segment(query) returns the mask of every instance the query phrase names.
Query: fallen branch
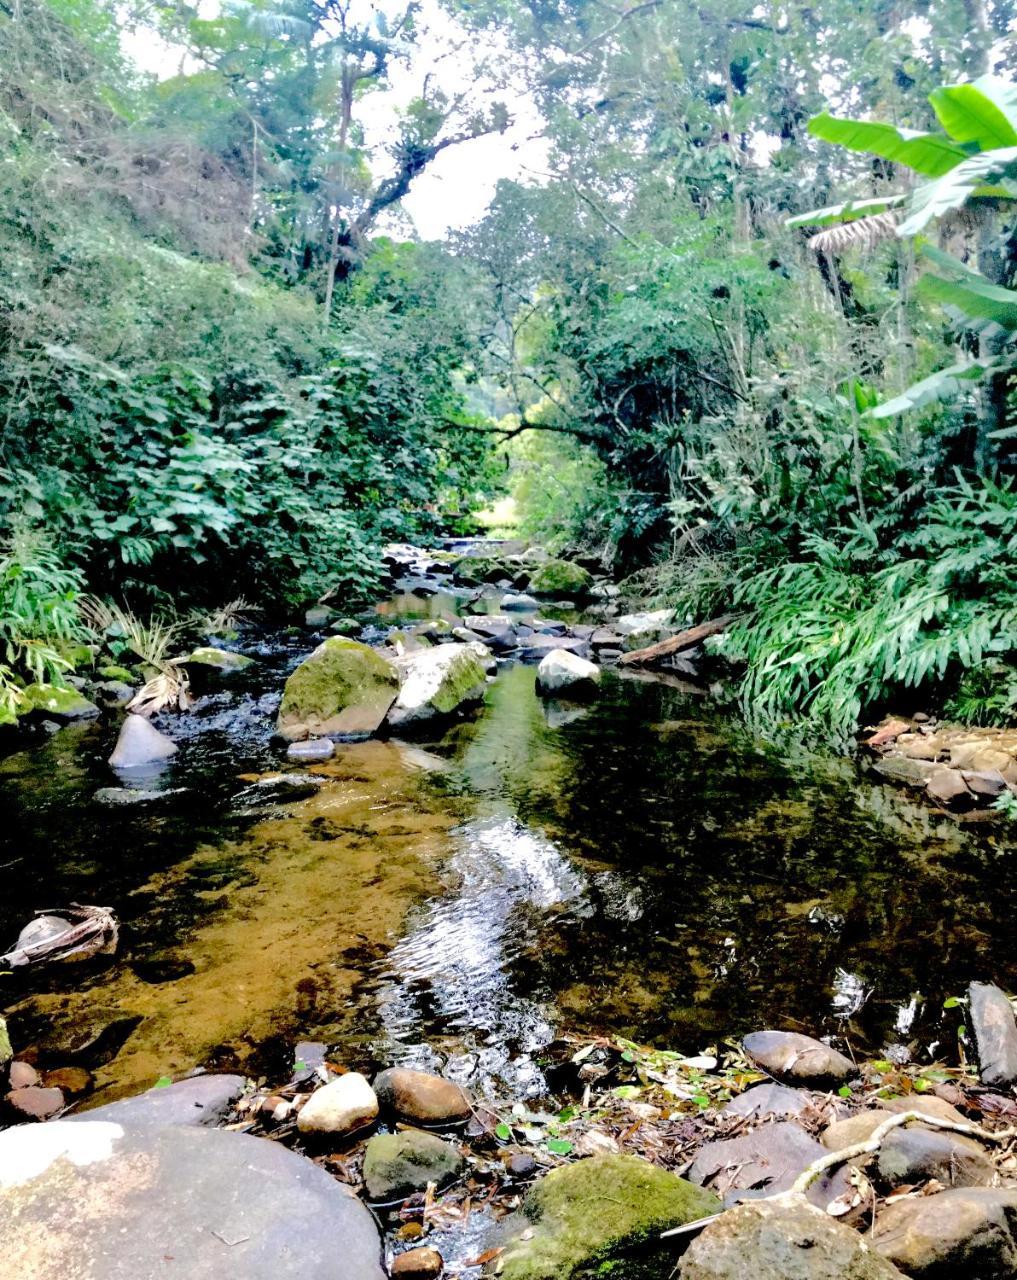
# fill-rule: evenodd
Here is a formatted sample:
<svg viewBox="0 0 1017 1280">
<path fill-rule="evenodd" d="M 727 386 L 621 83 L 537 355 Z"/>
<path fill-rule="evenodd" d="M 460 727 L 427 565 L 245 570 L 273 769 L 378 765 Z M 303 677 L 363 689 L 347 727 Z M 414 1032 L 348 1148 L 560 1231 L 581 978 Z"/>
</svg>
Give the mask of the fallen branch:
<svg viewBox="0 0 1017 1280">
<path fill-rule="evenodd" d="M 621 666 L 646 664 L 696 646 L 707 637 L 724 632 L 734 619 L 734 615 L 725 615 L 719 618 L 695 626 L 650 646 L 626 654 L 618 661 Z"/>
</svg>

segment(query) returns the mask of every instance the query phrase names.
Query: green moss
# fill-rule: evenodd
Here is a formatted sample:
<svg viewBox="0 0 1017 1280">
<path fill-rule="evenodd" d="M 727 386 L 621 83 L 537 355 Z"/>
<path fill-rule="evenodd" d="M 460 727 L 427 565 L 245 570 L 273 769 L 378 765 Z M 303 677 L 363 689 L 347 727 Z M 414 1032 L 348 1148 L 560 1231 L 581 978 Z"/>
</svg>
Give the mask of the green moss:
<svg viewBox="0 0 1017 1280">
<path fill-rule="evenodd" d="M 252 665 L 253 659 L 237 653 L 209 646 L 197 647 L 183 659 L 184 665 L 194 665 L 203 666 L 226 672 L 237 671 Z"/>
<path fill-rule="evenodd" d="M 362 629 L 362 624 L 354 618 L 346 617 L 333 620 L 329 624 L 329 629 L 338 635 L 353 636 L 359 634 Z"/>
<path fill-rule="evenodd" d="M 136 674 L 127 668 L 116 664 L 107 664 L 97 668 L 97 674 L 104 679 L 111 680 L 121 681 L 125 683 L 131 683 L 135 682 L 137 678 Z"/>
<path fill-rule="evenodd" d="M 391 1134 L 380 1134 L 370 1138 L 365 1153 L 363 1171 L 369 1197 L 376 1202 L 391 1201 L 425 1189 L 430 1181 L 440 1186 L 457 1176 L 464 1164 L 463 1157 L 456 1147 L 433 1134 L 413 1129 Z"/>
<path fill-rule="evenodd" d="M 446 669 L 445 677 L 431 700 L 431 704 L 440 714 L 447 714 L 453 711 L 466 701 L 482 693 L 486 685 L 486 674 L 476 655 L 469 651 L 456 653 Z"/>
<path fill-rule="evenodd" d="M 99 714 L 99 708 L 75 690 L 44 683 L 36 683 L 26 686 L 23 692 L 24 699 L 22 714 L 37 711 L 57 720 L 72 720 L 90 718 Z"/>
<path fill-rule="evenodd" d="M 286 683 L 279 712 L 278 727 L 281 733 L 292 741 L 312 735 L 368 735 L 378 728 L 398 692 L 398 677 L 394 666 L 375 650 L 354 640 L 337 636 L 325 640 L 290 676 Z"/>
<path fill-rule="evenodd" d="M 508 1244 L 502 1258 L 502 1280 L 588 1280 L 609 1275 L 616 1280 L 648 1280 L 663 1275 L 659 1254 L 652 1263 L 638 1257 L 638 1247 L 668 1228 L 685 1224 L 721 1210 L 719 1197 L 635 1156 L 610 1155 L 596 1157 L 554 1170 L 538 1181 L 527 1195 L 521 1213 L 513 1219 Z"/>
<path fill-rule="evenodd" d="M 13 1053 L 6 1022 L 7 1021 L 0 1015 L 0 1071 L 5 1070 L 13 1057 Z"/>
<path fill-rule="evenodd" d="M 589 593 L 593 578 L 584 568 L 571 562 L 562 560 L 551 560 L 535 569 L 530 579 L 529 589 L 536 594 L 560 596 L 583 596 Z"/>
<path fill-rule="evenodd" d="M 494 557 L 467 557 L 457 562 L 453 570 L 453 580 L 465 585 L 478 585 L 503 579 L 513 580 L 520 570 L 518 565 L 513 565 L 500 558 Z"/>
</svg>

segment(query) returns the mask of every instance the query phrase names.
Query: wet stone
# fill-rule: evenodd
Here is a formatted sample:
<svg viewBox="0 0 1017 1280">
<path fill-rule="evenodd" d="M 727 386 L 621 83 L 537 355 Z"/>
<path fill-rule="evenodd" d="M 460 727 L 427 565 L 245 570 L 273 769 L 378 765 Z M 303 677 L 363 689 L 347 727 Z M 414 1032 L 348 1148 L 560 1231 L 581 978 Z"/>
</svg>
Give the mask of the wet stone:
<svg viewBox="0 0 1017 1280">
<path fill-rule="evenodd" d="M 300 1133 L 343 1137 L 371 1125 L 378 1116 L 379 1108 L 378 1099 L 366 1078 L 359 1073 L 351 1072 L 333 1079 L 313 1093 L 300 1110 L 297 1123 Z"/>
<path fill-rule="evenodd" d="M 424 1247 L 410 1250 L 397 1256 L 392 1263 L 391 1272 L 392 1277 L 412 1278 L 410 1280 L 438 1280 L 444 1270 L 444 1262 L 441 1254 L 435 1249 Z"/>
<path fill-rule="evenodd" d="M 143 1128 L 166 1125 L 194 1127 L 213 1127 L 227 1116 L 244 1089 L 246 1082 L 242 1076 L 208 1074 L 188 1078 L 164 1087 L 155 1087 L 135 1096 L 104 1104 L 67 1119 L 73 1122 L 109 1121 L 125 1128 Z"/>
<path fill-rule="evenodd" d="M 827 1150 L 792 1121 L 764 1124 L 752 1132 L 735 1138 L 708 1143 L 699 1150 L 688 1174 L 691 1183 L 708 1186 L 728 1203 L 789 1190 L 797 1177 L 808 1165 L 825 1154 Z M 844 1170 L 836 1169 L 814 1181 L 807 1192 L 808 1198 L 822 1208 L 851 1188 Z"/>
<path fill-rule="evenodd" d="M 1012 1006 L 1004 993 L 993 984 L 972 983 L 969 988 L 970 1018 L 975 1035 L 982 1082 L 992 1086 L 1005 1086 L 1017 1081 L 1017 1025 Z"/>
<path fill-rule="evenodd" d="M 422 1130 L 408 1129 L 396 1133 L 375 1135 L 368 1141 L 364 1157 L 363 1172 L 368 1198 L 375 1203 L 390 1203 L 426 1189 L 431 1182 L 440 1188 L 458 1176 L 466 1162 L 457 1147 L 434 1134 Z"/>
<path fill-rule="evenodd" d="M 985 1188 L 959 1188 L 946 1190 L 932 1196 L 910 1198 L 884 1207 L 878 1216 L 872 1241 L 874 1247 L 909 1276 L 922 1280 L 1007 1280 L 1017 1274 L 1017 1191 Z"/>
<path fill-rule="evenodd" d="M 287 749 L 287 757 L 299 761 L 323 761 L 329 759 L 334 755 L 335 749 L 334 743 L 330 739 L 324 738 L 318 738 L 290 743 Z"/>
<path fill-rule="evenodd" d="M 61 1089 L 30 1085 L 7 1092 L 5 1099 L 7 1113 L 15 1120 L 48 1120 L 59 1112 L 66 1103 Z"/>
<path fill-rule="evenodd" d="M 721 1118 L 738 1117 L 750 1117 L 754 1119 L 762 1119 L 766 1117 L 786 1118 L 800 1115 L 815 1101 L 808 1092 L 773 1083 L 755 1085 L 727 1103 L 720 1112 Z"/>
<path fill-rule="evenodd" d="M 116 769 L 131 769 L 153 764 L 166 760 L 177 752 L 177 745 L 142 716 L 128 713 L 123 722 L 114 751 L 109 758 L 110 765 Z"/>
<path fill-rule="evenodd" d="M 429 1073 L 407 1068 L 392 1068 L 378 1074 L 374 1082 L 374 1090 L 382 1107 L 404 1120 L 423 1125 L 442 1125 L 459 1123 L 468 1119 L 471 1113 L 470 1097 L 459 1085 Z"/>
<path fill-rule="evenodd" d="M 75 1099 L 84 1095 L 91 1091 L 94 1082 L 91 1073 L 85 1069 L 80 1067 L 69 1066 L 46 1071 L 43 1078 L 43 1084 L 48 1087 L 58 1088 L 64 1093 L 66 1097 Z"/>
<path fill-rule="evenodd" d="M 747 1035 L 742 1042 L 745 1052 L 756 1065 L 785 1081 L 809 1083 L 819 1086 L 837 1085 L 857 1074 L 852 1062 L 836 1050 L 811 1037 L 796 1033 L 773 1030 L 765 1030 Z"/>
<path fill-rule="evenodd" d="M 18 1061 L 13 1061 L 10 1066 L 8 1083 L 11 1090 L 26 1088 L 40 1083 L 39 1073 L 29 1063 Z"/>
</svg>

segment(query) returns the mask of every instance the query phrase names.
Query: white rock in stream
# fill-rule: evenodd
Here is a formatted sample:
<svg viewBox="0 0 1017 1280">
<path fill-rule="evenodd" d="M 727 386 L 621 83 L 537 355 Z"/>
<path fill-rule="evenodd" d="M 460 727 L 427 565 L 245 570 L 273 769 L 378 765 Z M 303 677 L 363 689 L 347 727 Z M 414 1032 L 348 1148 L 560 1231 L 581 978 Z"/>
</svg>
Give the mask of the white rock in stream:
<svg viewBox="0 0 1017 1280">
<path fill-rule="evenodd" d="M 123 723 L 115 748 L 109 759 L 109 764 L 117 769 L 134 768 L 164 760 L 178 752 L 177 744 L 152 726 L 148 720 L 137 714 L 128 714 Z"/>
<path fill-rule="evenodd" d="M 536 687 L 538 692 L 545 695 L 553 695 L 569 689 L 578 692 L 580 688 L 588 690 L 591 686 L 599 683 L 601 672 L 597 665 L 564 649 L 554 649 L 543 658 L 537 669 Z"/>
<path fill-rule="evenodd" d="M 474 645 L 454 643 L 408 654 L 397 661 L 402 686 L 388 716 L 389 722 L 394 728 L 453 712 L 463 704 L 481 700 L 486 684 L 485 665 Z"/>
<path fill-rule="evenodd" d="M 311 1095 L 298 1114 L 297 1127 L 301 1133 L 334 1134 L 349 1134 L 370 1124 L 376 1119 L 379 1111 L 378 1099 L 368 1080 L 362 1074 L 351 1072 L 334 1079 Z"/>
</svg>

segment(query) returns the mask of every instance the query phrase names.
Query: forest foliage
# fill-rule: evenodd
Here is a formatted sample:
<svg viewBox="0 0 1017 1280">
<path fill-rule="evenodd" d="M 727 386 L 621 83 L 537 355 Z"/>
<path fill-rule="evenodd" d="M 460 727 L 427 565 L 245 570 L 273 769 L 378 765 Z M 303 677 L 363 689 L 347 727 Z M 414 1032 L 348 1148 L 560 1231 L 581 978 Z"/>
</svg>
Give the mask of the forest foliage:
<svg viewBox="0 0 1017 1280">
<path fill-rule="evenodd" d="M 247 599 L 288 609 L 331 591 L 354 603 L 376 591 L 383 541 L 425 538 L 512 488 L 526 535 L 588 558 L 695 620 L 734 610 L 739 620 L 719 645 L 744 674 L 745 705 L 772 721 L 807 711 L 824 730 L 841 734 L 894 699 L 939 697 L 971 720 L 1014 717 L 1017 634 L 1014 353 L 1017 330 L 1017 93 L 1004 74 L 1015 48 L 1014 17 L 1003 0 L 927 0 L 913 13 L 875 1 L 762 5 L 656 0 L 617 9 L 589 0 L 441 0 L 454 74 L 428 72 L 383 143 L 366 126 L 395 70 L 412 75 L 437 6 L 282 0 L 134 9 L 97 0 L 4 0 L 0 21 L 0 516 L 7 532 L 0 579 L 7 686 L 41 674 L 57 679 L 75 628 L 74 598 L 86 589 L 147 609 Z M 440 244 L 420 243 L 399 213 L 401 198 L 444 151 L 507 128 L 521 90 L 544 136 L 540 173 L 500 184 L 485 218 Z M 122 29 L 135 23 L 180 52 L 179 73 L 160 80 L 141 74 L 121 50 Z"/>
</svg>

